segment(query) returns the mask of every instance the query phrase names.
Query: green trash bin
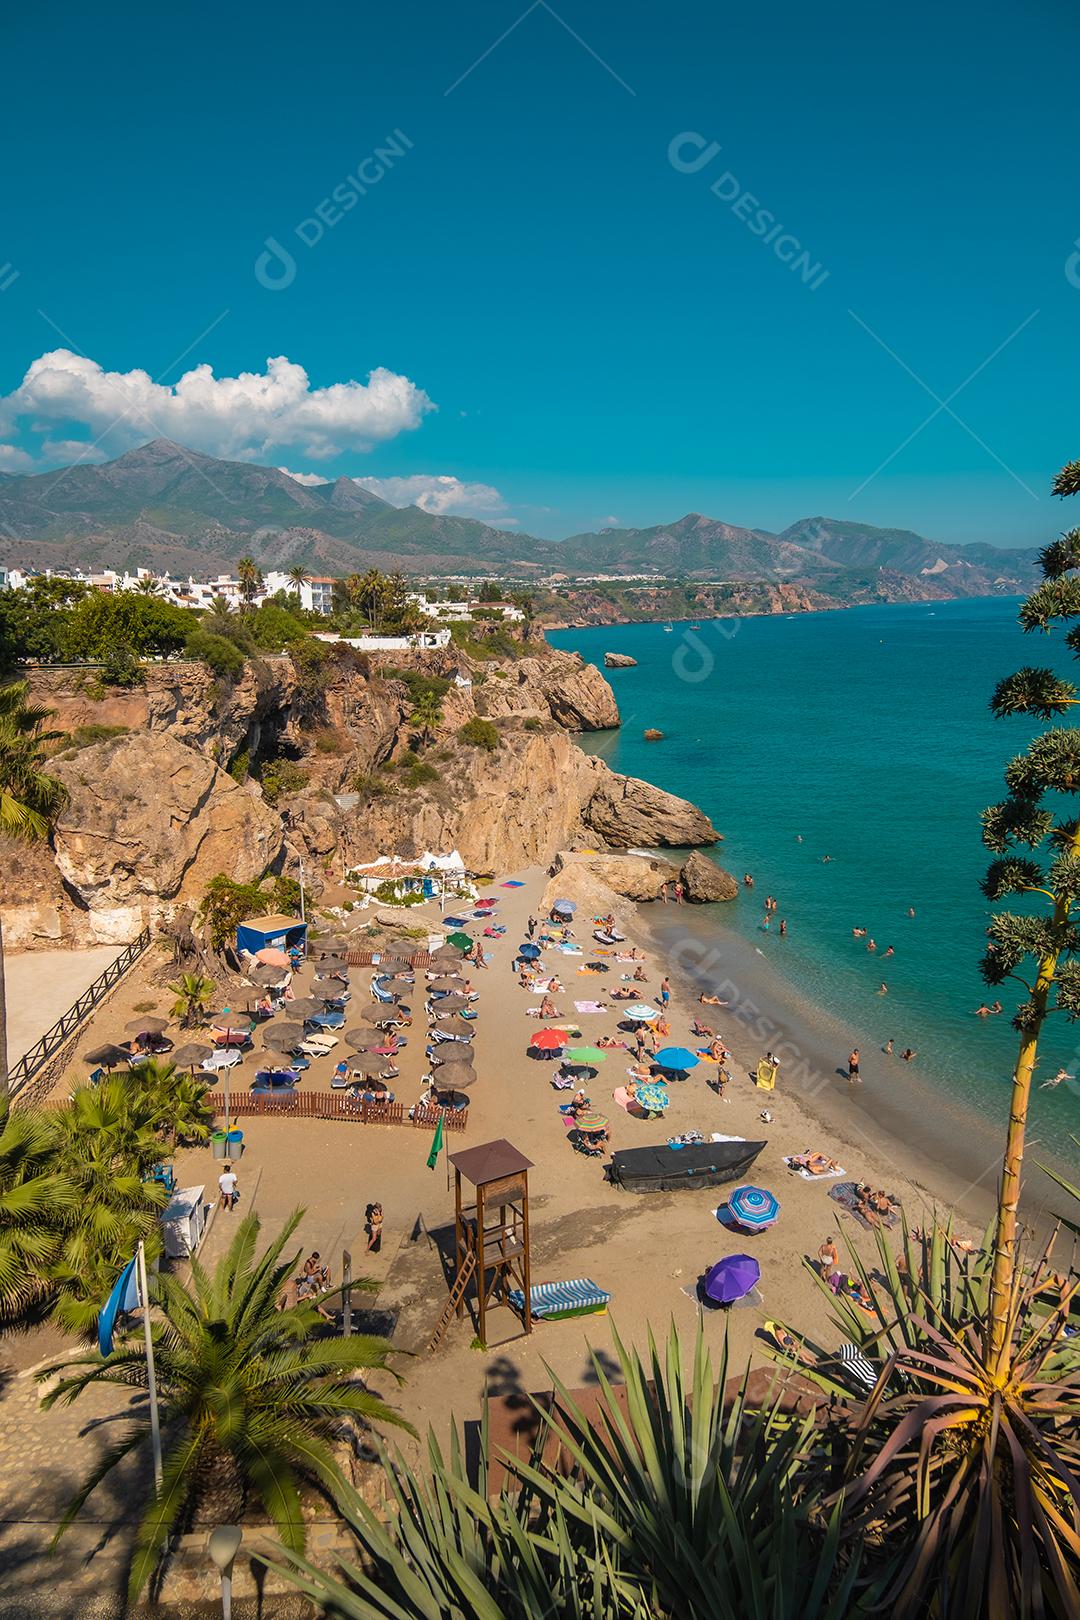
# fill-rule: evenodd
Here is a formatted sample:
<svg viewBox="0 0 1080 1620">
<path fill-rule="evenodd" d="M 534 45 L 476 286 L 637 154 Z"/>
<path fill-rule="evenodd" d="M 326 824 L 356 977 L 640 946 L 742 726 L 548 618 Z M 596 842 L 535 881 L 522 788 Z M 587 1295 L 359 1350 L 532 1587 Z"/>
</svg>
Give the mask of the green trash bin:
<svg viewBox="0 0 1080 1620">
<path fill-rule="evenodd" d="M 229 1145 L 227 1133 L 221 1130 L 213 1132 L 210 1138 L 213 1158 L 224 1160 L 229 1156 Z"/>
</svg>

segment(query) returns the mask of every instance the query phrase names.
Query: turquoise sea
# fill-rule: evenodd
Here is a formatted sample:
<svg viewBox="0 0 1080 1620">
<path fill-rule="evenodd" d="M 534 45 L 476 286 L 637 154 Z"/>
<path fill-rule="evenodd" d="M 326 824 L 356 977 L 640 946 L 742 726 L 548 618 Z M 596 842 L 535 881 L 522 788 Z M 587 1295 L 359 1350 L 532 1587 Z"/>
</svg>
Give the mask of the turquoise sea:
<svg viewBox="0 0 1080 1620">
<path fill-rule="evenodd" d="M 977 885 L 989 858 L 980 841 L 979 811 L 1003 795 L 1002 768 L 1031 732 L 1024 720 L 995 721 L 987 706 L 998 678 L 1028 662 L 1075 670 L 1060 639 L 1026 638 L 1017 625 L 1018 599 L 996 599 L 875 607 L 828 613 L 676 624 L 670 633 L 657 624 L 552 632 L 549 640 L 601 666 L 608 649 L 636 657 L 637 668 L 606 671 L 621 704 L 622 730 L 583 736 L 582 745 L 621 772 L 641 776 L 703 806 L 725 838 L 715 857 L 739 879 L 749 871 L 756 883 L 729 906 L 708 908 L 707 928 L 738 931 L 798 993 L 842 1023 L 896 1087 L 926 1081 L 960 1118 L 970 1109 L 986 1121 L 1001 1118 L 1017 1042 L 1009 1020 L 1017 987 L 989 991 L 978 973 L 989 909 Z M 1076 1161 L 1068 1133 L 1080 1134 L 1080 1080 L 1034 1094 L 1034 1125 L 1053 1157 Z M 1052 1076 L 1062 1064 L 1080 1077 L 1080 1026 L 1058 1018 L 1044 1040 L 1038 1078 Z M 888 1039 L 917 1051 L 916 1063 L 889 1068 L 880 1050 Z M 788 937 L 761 930 L 766 895 L 776 896 Z M 972 1010 L 1000 994 L 1006 1013 L 979 1019 Z M 863 926 L 878 944 L 874 954 L 851 932 Z M 648 726 L 665 732 L 661 742 L 643 741 Z"/>
</svg>

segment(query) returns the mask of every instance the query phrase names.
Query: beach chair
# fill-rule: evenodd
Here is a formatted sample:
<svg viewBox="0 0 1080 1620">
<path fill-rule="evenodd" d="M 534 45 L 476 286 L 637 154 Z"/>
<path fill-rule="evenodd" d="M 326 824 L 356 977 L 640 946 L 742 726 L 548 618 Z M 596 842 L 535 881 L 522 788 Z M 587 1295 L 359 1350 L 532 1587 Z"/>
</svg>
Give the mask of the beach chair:
<svg viewBox="0 0 1080 1620">
<path fill-rule="evenodd" d="M 373 1000 L 382 1003 L 393 1004 L 395 999 L 393 994 L 388 991 L 377 976 L 373 976 L 370 982 L 370 987 Z"/>
<path fill-rule="evenodd" d="M 605 1314 L 611 1298 L 610 1293 L 602 1289 L 590 1278 L 579 1278 L 563 1282 L 534 1284 L 530 1289 L 530 1312 L 533 1317 L 544 1320 L 561 1320 L 591 1314 Z M 506 1299 L 519 1314 L 524 1308 L 524 1290 L 510 1290 Z"/>
</svg>

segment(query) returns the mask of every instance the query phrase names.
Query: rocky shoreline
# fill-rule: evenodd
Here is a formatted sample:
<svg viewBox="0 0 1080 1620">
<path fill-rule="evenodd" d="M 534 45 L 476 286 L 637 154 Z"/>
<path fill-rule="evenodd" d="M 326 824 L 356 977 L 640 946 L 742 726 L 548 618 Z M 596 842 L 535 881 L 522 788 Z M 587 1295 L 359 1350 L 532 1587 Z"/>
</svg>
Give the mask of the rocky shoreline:
<svg viewBox="0 0 1080 1620">
<path fill-rule="evenodd" d="M 298 875 L 301 861 L 312 896 L 350 866 L 383 854 L 459 850 L 468 867 L 481 873 L 551 863 L 559 851 L 708 846 L 720 836 L 699 808 L 640 779 L 619 775 L 575 745 L 574 733 L 619 725 L 616 697 L 598 668 L 544 644 L 519 659 L 473 661 L 452 648 L 437 655 L 400 654 L 395 661 L 336 656 L 316 686 L 304 666 L 287 656 L 251 660 L 235 682 L 218 681 L 204 664 L 184 663 L 149 666 L 142 686 L 99 692 L 88 671 L 44 667 L 29 671 L 32 701 L 52 711 L 50 725 L 69 739 L 49 765 L 70 794 L 47 847 L 8 849 L 0 873 L 6 943 L 12 950 L 128 942 L 146 925 L 160 926 L 201 901 L 208 881 L 219 872 L 247 884 L 270 872 Z M 410 677 L 439 680 L 441 718 L 418 756 Z M 484 742 L 473 745 L 461 729 L 476 720 L 489 723 Z"/>
</svg>

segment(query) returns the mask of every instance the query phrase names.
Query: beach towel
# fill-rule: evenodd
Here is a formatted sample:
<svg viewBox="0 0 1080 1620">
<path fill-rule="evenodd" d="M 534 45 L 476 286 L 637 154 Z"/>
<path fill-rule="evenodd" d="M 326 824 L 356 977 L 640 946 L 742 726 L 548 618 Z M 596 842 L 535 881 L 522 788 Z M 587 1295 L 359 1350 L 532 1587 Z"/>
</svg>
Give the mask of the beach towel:
<svg viewBox="0 0 1080 1620">
<path fill-rule="evenodd" d="M 524 887 L 525 885 L 523 881 L 517 880 L 507 880 L 500 885 L 501 887 L 514 889 Z"/>
<path fill-rule="evenodd" d="M 776 1066 L 763 1060 L 757 1066 L 755 1083 L 759 1089 L 770 1091 L 775 1088 L 777 1072 Z"/>
<path fill-rule="evenodd" d="M 581 1000 L 575 1000 L 574 1004 L 576 1009 L 580 1013 L 601 1013 L 608 1010 L 605 1005 L 597 1001 Z"/>
<path fill-rule="evenodd" d="M 467 927 L 470 917 L 460 916 L 445 915 L 442 920 L 443 924 L 452 928 L 462 928 Z"/>
<path fill-rule="evenodd" d="M 835 1201 L 868 1230 L 875 1230 L 875 1222 L 867 1218 L 857 1207 L 859 1202 L 857 1183 L 850 1181 L 837 1183 L 829 1192 L 829 1197 Z M 899 1218 L 899 1211 L 894 1208 L 889 1215 L 879 1215 L 876 1220 L 889 1229 L 896 1225 Z"/>
<path fill-rule="evenodd" d="M 789 1170 L 803 1179 L 810 1181 L 821 1181 L 845 1176 L 846 1172 L 841 1166 L 835 1170 L 815 1173 L 800 1165 L 796 1165 L 793 1161 L 794 1156 L 786 1156 L 783 1161 Z"/>
</svg>

